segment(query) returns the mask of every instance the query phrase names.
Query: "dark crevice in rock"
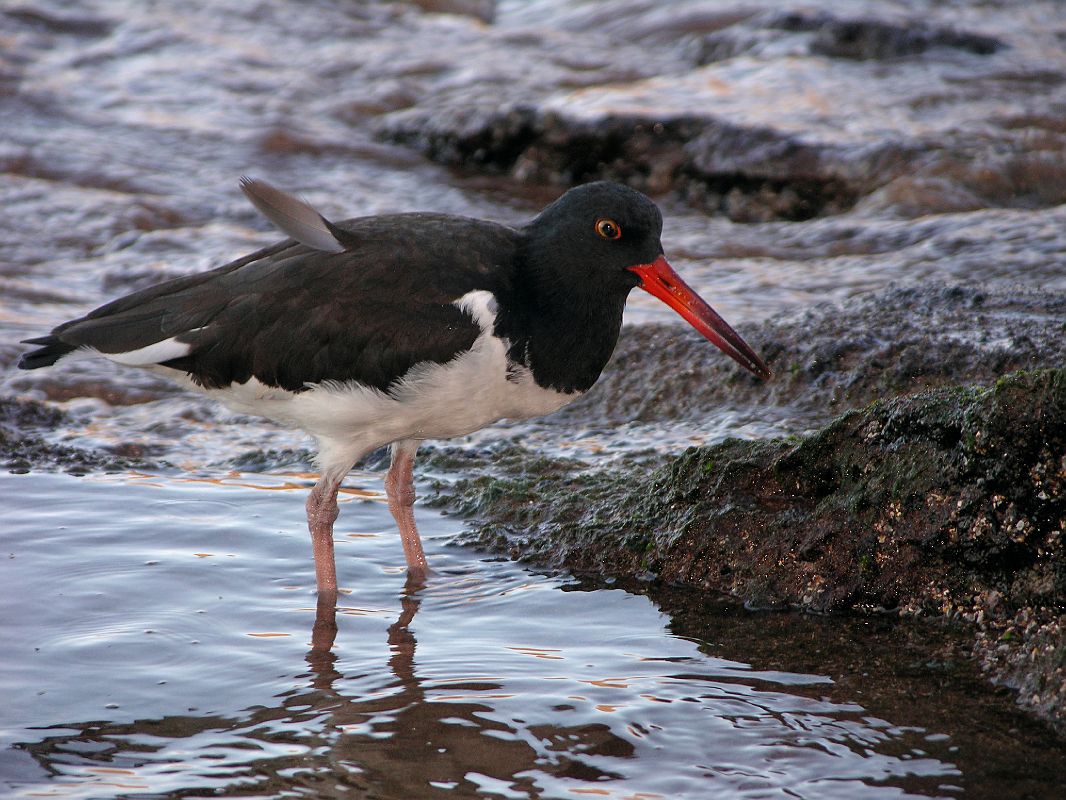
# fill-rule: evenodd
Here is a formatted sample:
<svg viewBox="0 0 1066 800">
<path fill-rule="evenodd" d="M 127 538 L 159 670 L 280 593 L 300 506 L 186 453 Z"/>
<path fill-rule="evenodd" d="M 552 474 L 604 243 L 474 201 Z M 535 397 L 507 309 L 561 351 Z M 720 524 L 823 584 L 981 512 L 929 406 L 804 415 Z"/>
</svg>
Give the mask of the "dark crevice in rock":
<svg viewBox="0 0 1066 800">
<path fill-rule="evenodd" d="M 861 60 L 876 59 L 885 60 L 922 54 L 935 47 L 944 47 L 979 55 L 990 55 L 1004 48 L 1004 43 L 993 37 L 947 27 L 932 26 L 916 21 L 900 24 L 874 18 L 839 18 L 827 13 L 806 14 L 799 12 L 786 12 L 769 18 L 765 27 L 797 32 L 810 32 L 815 34 L 810 44 L 811 53 L 838 58 Z"/>
</svg>

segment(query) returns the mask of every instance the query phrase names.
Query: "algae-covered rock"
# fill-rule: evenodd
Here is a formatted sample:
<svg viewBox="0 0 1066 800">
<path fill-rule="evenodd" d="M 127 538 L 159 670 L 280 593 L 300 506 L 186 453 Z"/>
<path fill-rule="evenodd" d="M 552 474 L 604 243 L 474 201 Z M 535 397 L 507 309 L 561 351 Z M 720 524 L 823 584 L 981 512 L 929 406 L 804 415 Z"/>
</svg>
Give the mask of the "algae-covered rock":
<svg viewBox="0 0 1066 800">
<path fill-rule="evenodd" d="M 530 466 L 513 457 L 498 475 L 460 481 L 439 501 L 478 518 L 465 541 L 556 566 L 611 575 L 643 576 L 733 594 L 756 606 L 794 605 L 817 611 L 872 607 L 961 616 L 978 623 L 996 647 L 981 649 L 993 673 L 1028 690 L 1028 701 L 1055 719 L 1066 719 L 1065 645 L 1057 617 L 1066 603 L 1066 369 L 1016 372 L 987 387 L 947 388 L 881 401 L 844 415 L 809 437 L 752 442 L 732 440 L 713 446 L 690 449 L 658 469 L 633 465 L 629 470 L 591 471 L 582 463 L 559 460 Z M 1016 631 L 1000 642 L 995 631 Z M 1028 615 L 1019 631 L 1018 614 Z"/>
</svg>

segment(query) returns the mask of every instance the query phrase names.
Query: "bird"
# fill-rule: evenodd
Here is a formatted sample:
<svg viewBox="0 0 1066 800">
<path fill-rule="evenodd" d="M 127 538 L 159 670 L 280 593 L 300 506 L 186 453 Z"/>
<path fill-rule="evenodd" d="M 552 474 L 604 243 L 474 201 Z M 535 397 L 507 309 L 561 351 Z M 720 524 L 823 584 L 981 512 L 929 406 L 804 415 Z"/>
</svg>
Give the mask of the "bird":
<svg viewBox="0 0 1066 800">
<path fill-rule="evenodd" d="M 288 238 L 214 269 L 171 279 L 119 298 L 54 328 L 47 336 L 23 340 L 37 348 L 23 354 L 18 367 L 33 370 L 76 358 L 95 357 L 160 373 L 239 412 L 259 416 L 308 432 L 317 445 L 318 478 L 305 503 L 320 599 L 337 596 L 333 535 L 340 483 L 359 460 L 379 447 L 390 446 L 391 458 L 384 482 L 389 508 L 399 530 L 409 575 L 425 575 L 429 567 L 415 523 L 413 465 L 421 441 L 462 436 L 503 419 L 520 420 L 550 413 L 582 396 L 595 384 L 617 344 L 627 295 L 638 286 L 666 304 L 739 365 L 764 380 L 772 374 L 762 359 L 669 265 L 661 241 L 663 216 L 654 202 L 636 189 L 602 180 L 573 187 L 520 227 L 444 213 L 397 213 L 330 221 L 307 202 L 262 180 L 244 177 L 239 185 L 250 202 Z"/>
</svg>

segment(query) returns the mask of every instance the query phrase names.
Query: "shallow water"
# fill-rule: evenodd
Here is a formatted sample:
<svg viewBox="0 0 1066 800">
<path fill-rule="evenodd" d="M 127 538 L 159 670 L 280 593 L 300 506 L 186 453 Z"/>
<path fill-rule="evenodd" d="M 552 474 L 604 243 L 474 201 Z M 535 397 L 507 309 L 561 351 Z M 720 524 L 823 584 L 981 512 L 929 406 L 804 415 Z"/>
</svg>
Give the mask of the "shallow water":
<svg viewBox="0 0 1066 800">
<path fill-rule="evenodd" d="M 378 797 L 850 797 L 1056 795 L 1060 750 L 999 701 L 923 673 L 887 680 L 897 658 L 890 642 L 869 643 L 869 678 L 845 682 L 831 669 L 832 641 L 810 659 L 810 643 L 831 629 L 866 640 L 845 621 L 766 618 L 710 606 L 684 636 L 648 597 L 543 575 L 445 545 L 462 523 L 418 509 L 436 575 L 423 587 L 406 587 L 396 536 L 374 473 L 352 474 L 337 540 L 344 595 L 333 651 L 310 648 L 330 631 L 328 615 L 317 623 L 302 497 L 311 479 L 285 470 L 306 461 L 304 436 L 228 414 L 145 375 L 90 361 L 27 374 L 14 369 L 20 341 L 121 293 L 182 273 L 213 267 L 278 238 L 236 190 L 240 174 L 254 174 L 301 193 L 332 217 L 432 209 L 519 224 L 563 188 L 441 166 L 378 135 L 406 113 L 436 119 L 520 101 L 580 114 L 654 106 L 666 113 L 712 108 L 734 123 L 777 125 L 830 159 L 861 172 L 880 147 L 914 154 L 915 171 L 860 199 L 849 212 L 800 222 L 739 223 L 698 211 L 676 194 L 663 194 L 664 246 L 677 269 L 736 326 L 901 283 L 940 281 L 1066 289 L 1066 206 L 1061 205 L 1066 66 L 1062 4 L 879 2 L 821 4 L 832 13 L 959 24 L 1009 45 L 992 57 L 942 50 L 894 61 L 834 60 L 808 51 L 804 34 L 763 26 L 750 6 L 725 2 L 589 2 L 500 2 L 491 26 L 473 16 L 423 13 L 403 3 L 157 2 L 45 0 L 0 8 L 0 392 L 59 403 L 72 417 L 52 441 L 143 456 L 174 468 L 151 475 L 0 475 L 2 683 L 0 785 L 17 796 L 286 795 Z M 803 429 L 788 411 L 747 408 L 698 419 L 580 427 L 541 423 L 483 431 L 460 446 L 516 435 L 532 450 L 597 460 L 736 437 L 767 437 Z M 634 295 L 626 314 L 630 325 L 671 318 L 653 298 Z M 718 30 L 738 57 L 700 64 L 697 54 Z M 847 126 L 829 112 L 859 86 L 865 93 Z M 258 464 L 267 474 L 229 473 L 233 463 Z"/>
<path fill-rule="evenodd" d="M 860 692 L 841 691 L 826 674 L 800 674 L 724 656 L 765 626 L 761 616 L 722 610 L 721 643 L 672 634 L 669 618 L 646 597 L 534 572 L 446 545 L 459 523 L 420 508 L 420 520 L 435 573 L 422 585 L 406 585 L 401 553 L 376 474 L 356 472 L 348 483 L 336 539 L 342 593 L 331 651 L 330 613 L 315 611 L 314 579 L 300 503 L 307 475 L 2 475 L 0 493 L 5 498 L 0 633 L 3 641 L 0 782 L 9 797 L 292 795 L 381 797 L 758 797 L 855 798 L 957 796 L 967 788 L 994 797 L 997 784 L 973 786 L 968 769 L 982 776 L 1019 770 L 1016 752 L 981 753 L 969 733 L 946 727 L 931 703 L 898 698 L 906 724 L 868 711 Z M 792 622 L 796 645 L 818 637 L 823 620 L 799 617 Z M 976 714 L 1002 726 L 1003 710 L 983 711 L 981 699 L 961 700 L 959 719 Z M 907 685 L 916 698 L 937 689 L 935 680 L 918 676 Z"/>
</svg>

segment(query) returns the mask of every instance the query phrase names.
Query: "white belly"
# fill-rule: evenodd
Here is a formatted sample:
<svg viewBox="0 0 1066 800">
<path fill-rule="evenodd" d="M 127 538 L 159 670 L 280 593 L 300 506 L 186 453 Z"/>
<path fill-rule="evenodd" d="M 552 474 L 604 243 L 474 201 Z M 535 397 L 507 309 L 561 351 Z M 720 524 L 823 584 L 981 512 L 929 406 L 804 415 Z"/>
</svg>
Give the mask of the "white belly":
<svg viewBox="0 0 1066 800">
<path fill-rule="evenodd" d="M 580 392 L 564 393 L 537 386 L 528 370 L 511 368 L 509 380 L 506 352 L 508 344 L 492 335 L 496 301 L 488 291 L 470 292 L 455 304 L 470 312 L 482 330 L 471 349 L 447 364 L 424 362 L 413 367 L 388 393 L 353 383 L 323 382 L 298 393 L 264 385 L 255 379 L 221 389 L 206 390 L 207 394 L 239 412 L 262 416 L 306 430 L 318 441 L 322 469 L 346 470 L 369 450 L 398 440 L 448 438 L 472 432 L 501 419 L 524 419 L 550 413 L 580 396 Z"/>
</svg>

